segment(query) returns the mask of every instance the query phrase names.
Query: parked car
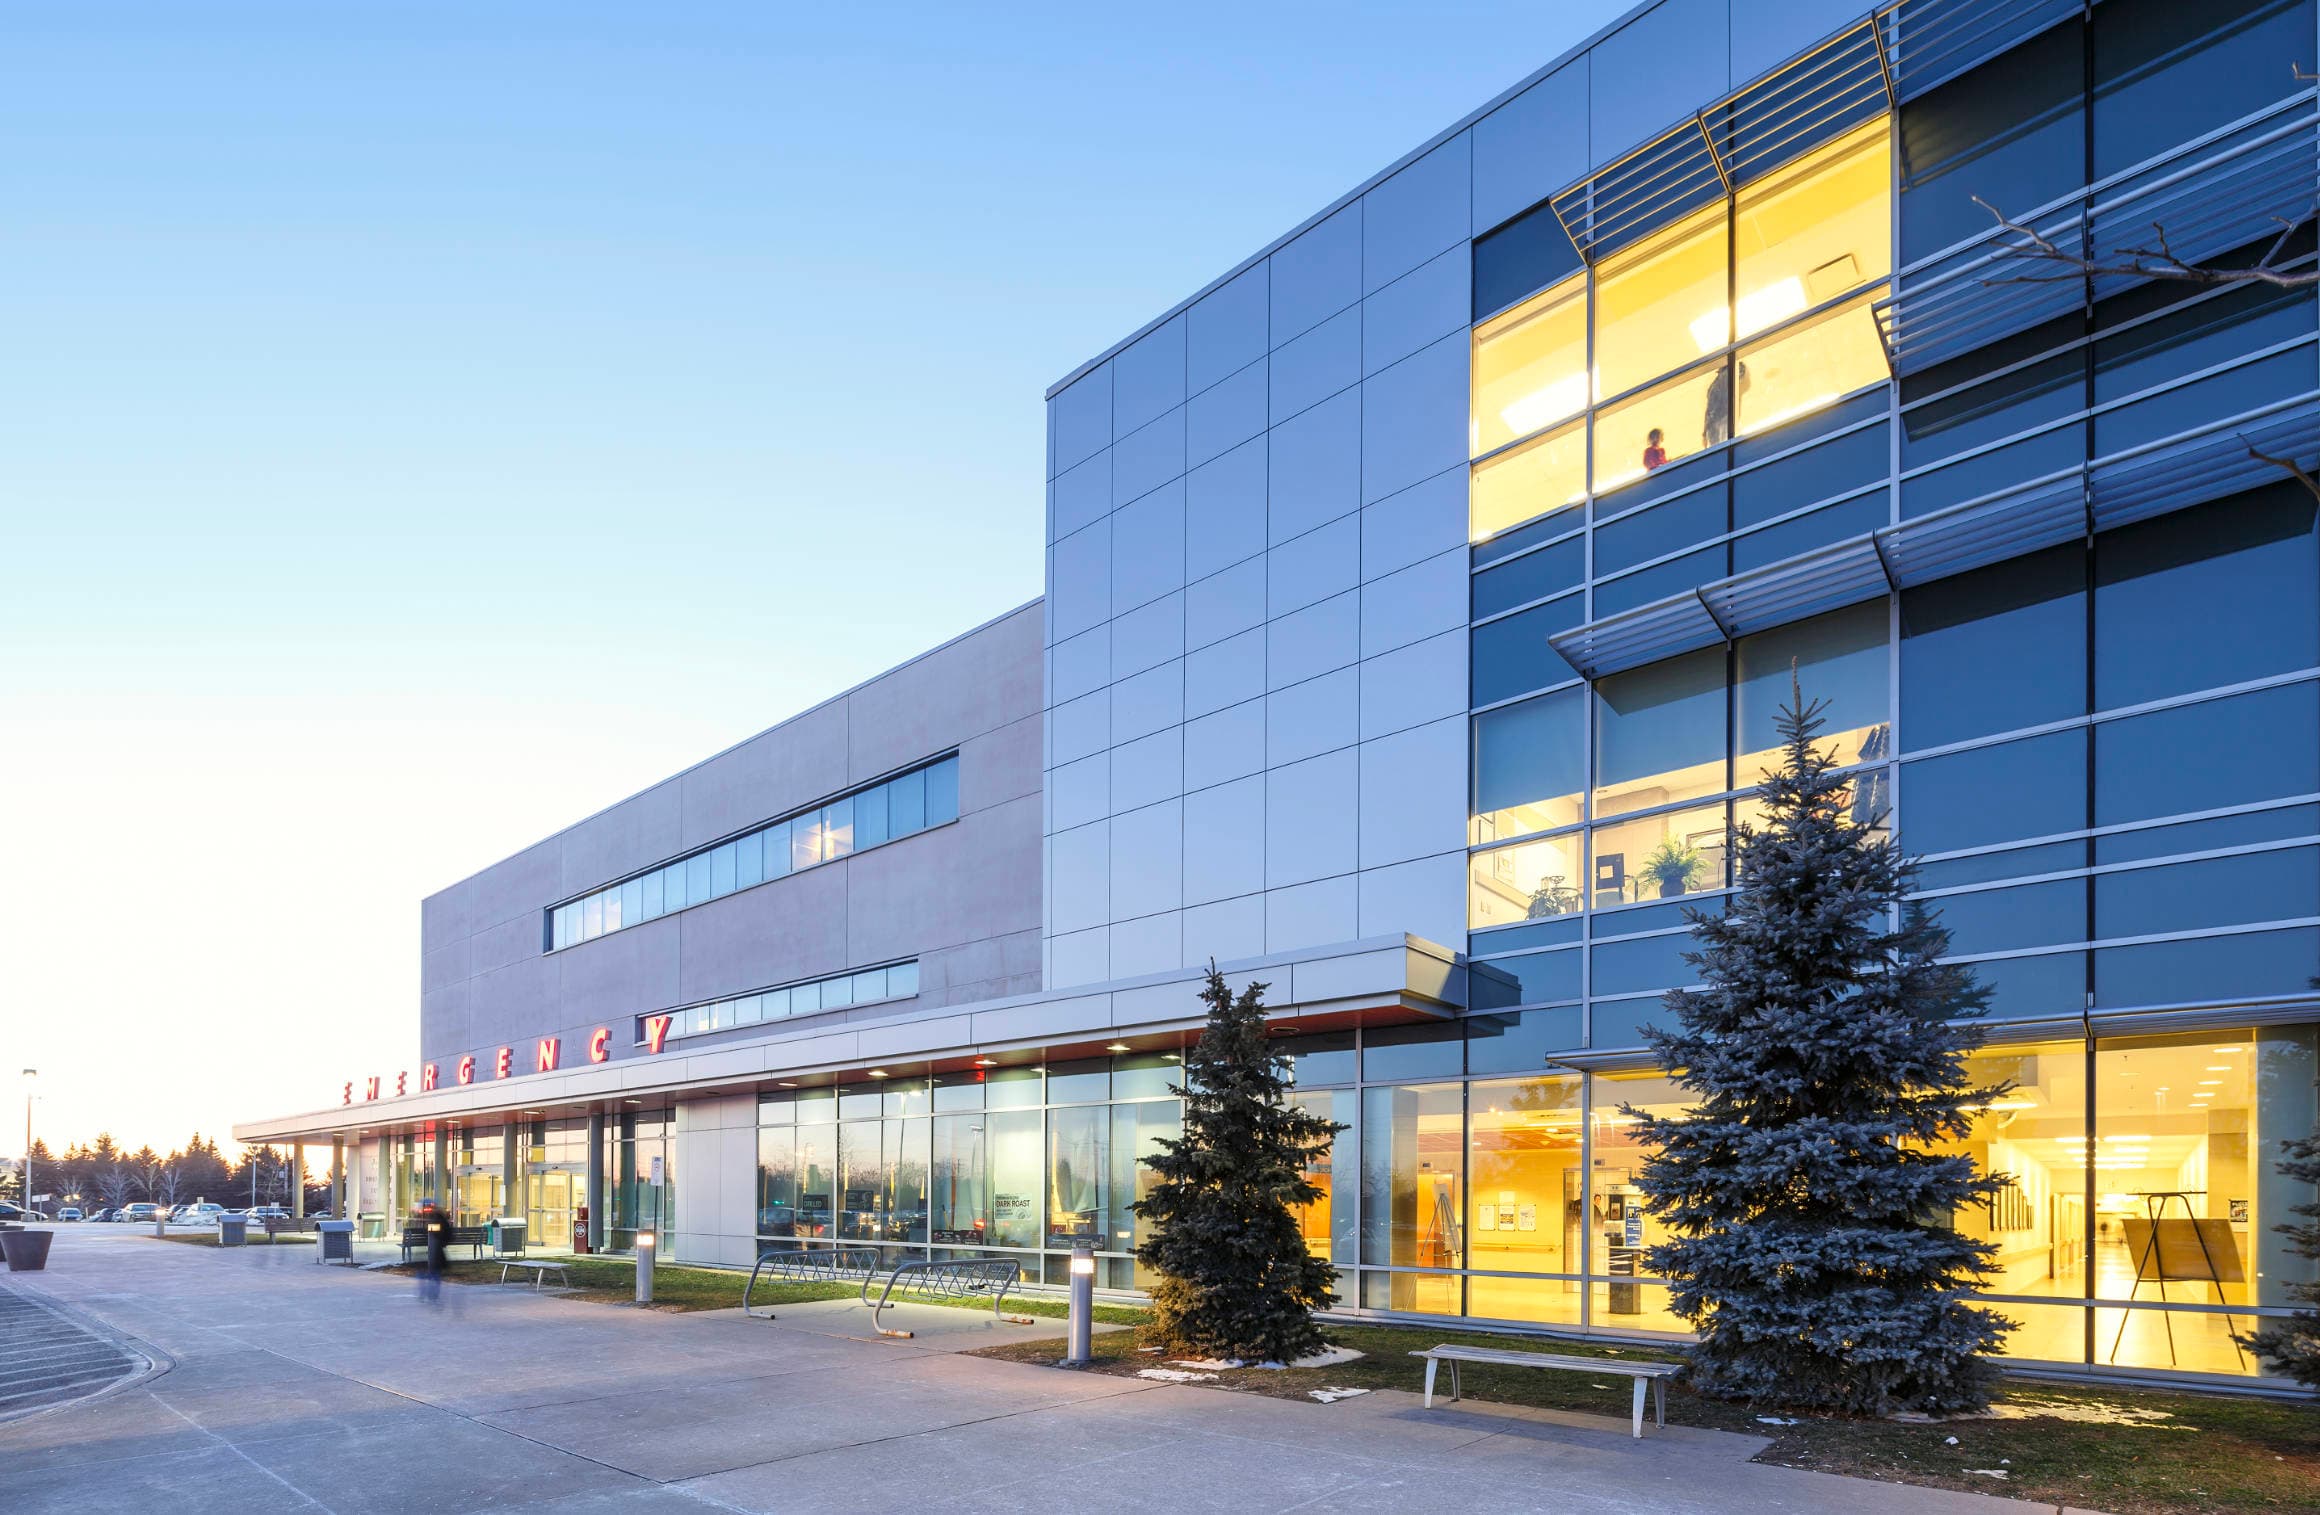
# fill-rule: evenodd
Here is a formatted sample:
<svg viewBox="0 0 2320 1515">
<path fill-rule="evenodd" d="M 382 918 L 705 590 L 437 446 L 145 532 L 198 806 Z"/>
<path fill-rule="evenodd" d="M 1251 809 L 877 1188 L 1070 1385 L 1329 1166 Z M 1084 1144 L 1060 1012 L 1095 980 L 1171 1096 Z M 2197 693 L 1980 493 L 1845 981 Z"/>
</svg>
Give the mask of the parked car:
<svg viewBox="0 0 2320 1515">
<path fill-rule="evenodd" d="M 115 1216 L 115 1220 L 136 1223 L 150 1223 L 162 1217 L 163 1211 L 159 1205 L 149 1202 L 134 1202 L 122 1208 Z"/>
<path fill-rule="evenodd" d="M 80 1222 L 83 1218 L 83 1212 L 78 1206 L 67 1206 L 59 1210 L 57 1219 L 61 1222 Z"/>
<path fill-rule="evenodd" d="M 209 1202 L 196 1202 L 179 1208 L 171 1217 L 171 1224 L 214 1225 L 225 1212 L 223 1206 Z"/>
<path fill-rule="evenodd" d="M 111 1207 L 100 1208 L 89 1214 L 86 1218 L 90 1223 L 109 1222 L 114 1218 L 115 1212 Z"/>
<path fill-rule="evenodd" d="M 48 1215 L 33 1209 L 28 1209 L 11 1202 L 0 1201 L 0 1222 L 19 1224 L 43 1223 L 49 1220 Z"/>
<path fill-rule="evenodd" d="M 250 1207 L 242 1213 L 251 1225 L 261 1225 L 269 1219 L 279 1222 L 285 1222 L 292 1219 L 289 1211 L 283 1206 L 276 1204 L 266 1204 Z"/>
</svg>

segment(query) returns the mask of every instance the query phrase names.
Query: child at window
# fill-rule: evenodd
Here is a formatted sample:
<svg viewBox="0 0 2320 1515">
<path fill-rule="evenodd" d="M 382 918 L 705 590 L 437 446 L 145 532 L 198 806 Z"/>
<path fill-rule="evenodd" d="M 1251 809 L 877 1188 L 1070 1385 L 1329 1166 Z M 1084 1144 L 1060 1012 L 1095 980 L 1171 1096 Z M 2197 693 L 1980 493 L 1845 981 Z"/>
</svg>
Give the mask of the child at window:
<svg viewBox="0 0 2320 1515">
<path fill-rule="evenodd" d="M 1643 466 L 1646 472 L 1656 470 L 1667 462 L 1667 454 L 1663 442 L 1663 431 L 1657 427 L 1648 432 L 1646 447 L 1643 454 Z"/>
</svg>

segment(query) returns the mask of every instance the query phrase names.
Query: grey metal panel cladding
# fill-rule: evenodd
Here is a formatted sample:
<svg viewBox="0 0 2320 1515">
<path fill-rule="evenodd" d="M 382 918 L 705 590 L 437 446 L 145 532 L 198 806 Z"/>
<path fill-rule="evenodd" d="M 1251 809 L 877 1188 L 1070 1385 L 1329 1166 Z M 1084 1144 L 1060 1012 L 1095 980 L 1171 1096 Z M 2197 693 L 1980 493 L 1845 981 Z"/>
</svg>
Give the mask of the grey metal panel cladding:
<svg viewBox="0 0 2320 1515">
<path fill-rule="evenodd" d="M 1472 235 L 1470 136 L 1461 132 L 1368 192 L 1363 207 L 1363 293 L 1371 294 Z"/>
<path fill-rule="evenodd" d="M 1280 248 L 1269 260 L 1271 300 L 1270 334 L 1276 347 L 1356 303 L 1361 294 L 1361 206 L 1349 205 Z"/>
<path fill-rule="evenodd" d="M 1596 44 L 1590 55 L 1590 158 L 1601 165 L 1726 93 L 1731 86 L 1729 9 L 1726 0 L 1665 0 Z"/>
<path fill-rule="evenodd" d="M 1189 654 L 1184 665 L 1185 713 L 1194 718 L 1261 696 L 1266 690 L 1268 629 L 1259 626 Z"/>
<path fill-rule="evenodd" d="M 1438 341 L 1364 381 L 1362 394 L 1362 500 L 1365 504 L 1424 481 L 1465 460 L 1468 438 L 1469 410 L 1468 339 L 1463 331 Z"/>
<path fill-rule="evenodd" d="M 1468 471 L 1462 464 L 1363 508 L 1361 568 L 1365 578 L 1374 579 L 1456 548 L 1465 548 L 1468 537 Z"/>
<path fill-rule="evenodd" d="M 1468 759 L 1466 718 L 1452 717 L 1363 744 L 1360 754 L 1359 862 L 1366 869 L 1463 848 L 1465 838 Z"/>
<path fill-rule="evenodd" d="M 1197 302 L 1188 312 L 1187 369 L 1190 390 L 1195 394 L 1265 354 L 1269 345 L 1269 289 L 1267 265 L 1259 262 Z"/>
<path fill-rule="evenodd" d="M 1277 617 L 1354 587 L 1359 581 L 1360 530 L 1357 517 L 1347 516 L 1272 549 L 1263 561 L 1266 580 L 1266 603 L 1269 614 Z"/>
<path fill-rule="evenodd" d="M 1115 512 L 1111 522 L 1111 599 L 1115 617 L 1182 588 L 1184 582 L 1185 488 L 1179 478 Z"/>
<path fill-rule="evenodd" d="M 1055 478 L 1050 484 L 1050 543 L 1062 539 L 1101 519 L 1111 508 L 1112 474 L 1110 449 L 1108 447 Z"/>
<path fill-rule="evenodd" d="M 1181 313 L 1127 347 L 1113 361 L 1113 424 L 1116 434 L 1123 437 L 1186 400 L 1186 320 Z"/>
<path fill-rule="evenodd" d="M 1467 329 L 1472 313 L 1470 249 L 1463 242 L 1371 295 L 1363 303 L 1362 367 L 1365 375 L 1374 373 L 1450 333 Z"/>
<path fill-rule="evenodd" d="M 1110 626 L 1110 678 L 1121 679 L 1184 654 L 1184 595 L 1178 590 L 1118 616 Z"/>
<path fill-rule="evenodd" d="M 1358 810 L 1358 762 L 1355 750 L 1348 748 L 1301 762 L 1275 767 L 1266 774 L 1266 850 L 1268 887 L 1276 888 L 1353 872 L 1358 865 L 1354 828 L 1346 823 Z"/>
<path fill-rule="evenodd" d="M 1350 666 L 1267 695 L 1266 761 L 1275 767 L 1339 747 L 1350 747 L 1358 738 L 1358 672 Z M 1350 833 L 1349 821 L 1353 813 L 1349 807 L 1337 816 L 1338 825 Z"/>
<path fill-rule="evenodd" d="M 1133 433 L 1123 434 L 1113 448 L 1113 502 L 1116 508 L 1182 475 L 1186 466 L 1185 434 L 1186 412 L 1180 405 Z"/>
<path fill-rule="evenodd" d="M 1182 800 L 1173 799 L 1112 817 L 1110 871 L 1111 911 L 1114 920 L 1130 919 L 1181 907 L 1182 841 Z"/>
<path fill-rule="evenodd" d="M 1269 476 L 1266 519 L 1268 541 L 1275 546 L 1360 508 L 1360 445 L 1361 411 L 1359 392 L 1348 390 L 1275 427 L 1269 435 Z"/>
<path fill-rule="evenodd" d="M 1265 659 L 1265 688 L 1279 689 L 1355 663 L 1360 657 L 1361 598 L 1350 590 L 1274 621 L 1267 628 Z"/>
<path fill-rule="evenodd" d="M 1054 640 L 1060 641 L 1110 620 L 1112 609 L 1110 595 L 1110 521 L 1106 518 L 1056 543 L 1049 551 L 1047 610 L 1052 623 Z"/>
<path fill-rule="evenodd" d="M 1050 477 L 1055 476 L 1099 452 L 1112 442 L 1112 375 L 1109 363 L 1096 367 L 1049 401 Z"/>
<path fill-rule="evenodd" d="M 1114 748 L 1110 755 L 1110 798 L 1112 807 L 1124 812 L 1181 795 L 1183 788 L 1183 734 L 1181 728 L 1171 728 Z"/>
<path fill-rule="evenodd" d="M 1264 779 L 1258 774 L 1188 795 L 1184 805 L 1184 901 L 1189 906 L 1262 890 L 1264 883 Z"/>
<path fill-rule="evenodd" d="M 1587 172 L 1590 166 L 1588 129 L 1589 103 L 1587 62 L 1580 60 L 1565 66 L 1487 116 L 1473 127 L 1474 228 L 1477 235 L 1535 204 Z"/>
<path fill-rule="evenodd" d="M 1194 397 L 1186 408 L 1186 463 L 1195 468 L 1262 433 L 1268 422 L 1268 363 L 1261 358 Z"/>
<path fill-rule="evenodd" d="M 1276 426 L 1323 400 L 1358 383 L 1361 373 L 1361 309 L 1357 304 L 1328 319 L 1277 349 L 1269 363 L 1269 419 Z"/>
<path fill-rule="evenodd" d="M 1469 636 L 1464 627 L 1368 660 L 1360 665 L 1360 735 L 1364 741 L 1468 709 Z"/>
<path fill-rule="evenodd" d="M 1192 470 L 1186 478 L 1185 566 L 1188 579 L 1198 580 L 1262 551 L 1266 540 L 1267 439 L 1255 438 Z"/>
</svg>

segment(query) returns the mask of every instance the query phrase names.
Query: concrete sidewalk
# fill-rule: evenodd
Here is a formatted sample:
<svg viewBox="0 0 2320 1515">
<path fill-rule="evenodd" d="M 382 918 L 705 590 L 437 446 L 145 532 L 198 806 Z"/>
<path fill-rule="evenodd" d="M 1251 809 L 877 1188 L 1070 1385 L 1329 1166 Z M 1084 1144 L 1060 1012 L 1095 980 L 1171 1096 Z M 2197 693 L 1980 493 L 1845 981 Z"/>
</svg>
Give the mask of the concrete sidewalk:
<svg viewBox="0 0 2320 1515">
<path fill-rule="evenodd" d="M 522 1289 L 445 1286 L 430 1304 L 409 1279 L 317 1266 L 303 1247 L 212 1252 L 102 1228 L 62 1228 L 48 1273 L 6 1279 L 149 1344 L 160 1371 L 96 1399 L 0 1426 L 6 1508 L 21 1515 L 168 1510 L 177 1515 L 255 1508 L 448 1515 L 469 1511 L 1016 1511 L 1568 1511 L 1594 1515 L 1727 1511 L 1998 1515 L 2053 1507 L 1754 1465 L 1758 1439 L 1679 1427 L 1631 1440 L 1624 1420 L 1480 1406 L 1421 1411 L 1415 1394 L 1378 1393 L 1324 1406 L 965 1357 L 963 1350 L 1056 1330 L 995 1324 L 987 1315 L 921 1308 L 901 1323 L 921 1333 L 909 1342 L 876 1339 L 858 1305 L 789 1306 L 774 1323 L 724 1313 L 677 1315 L 556 1300 Z"/>
</svg>

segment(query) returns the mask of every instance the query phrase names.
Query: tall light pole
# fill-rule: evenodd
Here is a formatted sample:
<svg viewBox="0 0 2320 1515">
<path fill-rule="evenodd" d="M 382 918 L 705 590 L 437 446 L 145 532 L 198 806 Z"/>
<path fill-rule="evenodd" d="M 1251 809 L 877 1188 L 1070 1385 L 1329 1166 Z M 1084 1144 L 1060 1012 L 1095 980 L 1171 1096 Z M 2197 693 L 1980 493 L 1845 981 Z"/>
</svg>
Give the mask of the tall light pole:
<svg viewBox="0 0 2320 1515">
<path fill-rule="evenodd" d="M 37 1069 L 25 1068 L 22 1073 L 26 1088 L 26 1120 L 22 1178 L 23 1182 L 22 1201 L 26 1212 L 34 1212 L 33 1198 L 32 1117 L 33 1094 L 32 1087 L 37 1075 Z"/>
</svg>

